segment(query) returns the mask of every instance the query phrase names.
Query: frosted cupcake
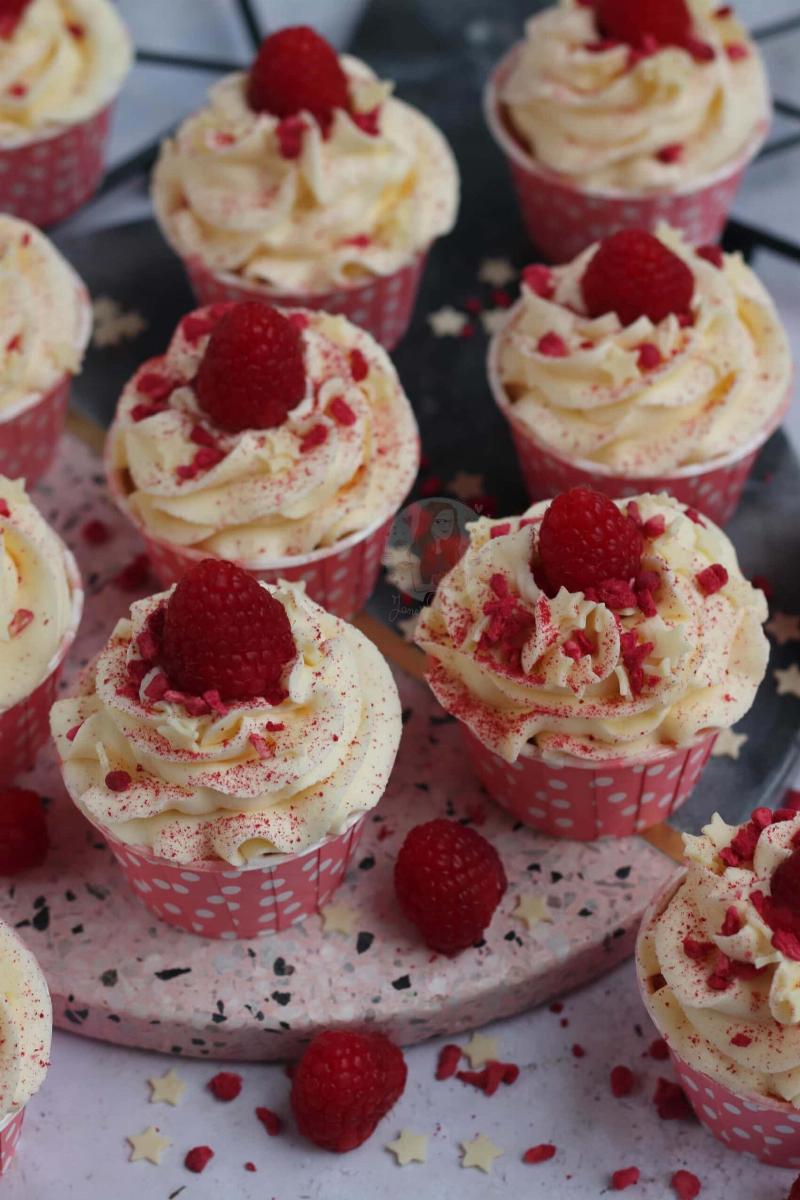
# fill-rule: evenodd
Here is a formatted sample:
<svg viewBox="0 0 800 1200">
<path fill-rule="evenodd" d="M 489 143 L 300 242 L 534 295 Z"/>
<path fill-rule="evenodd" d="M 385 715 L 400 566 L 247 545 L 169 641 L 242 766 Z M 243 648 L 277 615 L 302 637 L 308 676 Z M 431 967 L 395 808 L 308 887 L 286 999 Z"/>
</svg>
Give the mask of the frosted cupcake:
<svg viewBox="0 0 800 1200">
<path fill-rule="evenodd" d="M 173 590 L 135 603 L 83 679 L 80 694 L 53 705 L 52 728 L 67 790 L 85 817 L 103 833 L 120 865 L 144 903 L 170 924 L 212 937 L 254 937 L 296 924 L 323 904 L 338 885 L 356 848 L 364 817 L 381 799 L 395 758 L 401 731 L 399 696 L 388 666 L 376 648 L 357 630 L 317 606 L 297 584 L 264 585 L 231 563 L 204 559 Z"/>
<path fill-rule="evenodd" d="M 75 636 L 82 612 L 83 594 L 76 561 L 25 494 L 23 485 L 0 476 L 0 758 L 5 782 L 33 766 L 40 746 L 47 740 L 49 708 L 54 700 L 63 662 Z"/>
<path fill-rule="evenodd" d="M 0 214 L 0 474 L 25 477 L 30 485 L 46 470 L 55 454 L 62 434 L 72 377 L 79 372 L 91 330 L 91 312 L 85 285 L 47 237 L 26 222 Z"/>
<path fill-rule="evenodd" d="M 493 73 L 485 97 L 486 120 L 509 162 L 529 235 L 547 259 L 562 263 L 593 241 L 625 227 L 652 228 L 664 218 L 699 242 L 718 240 L 744 171 L 765 139 L 771 112 L 766 77 L 759 52 L 730 6 L 721 7 L 712 0 L 661 0 L 647 5 L 638 0 L 562 0 L 528 21 L 525 39 L 514 47 Z"/>
<path fill-rule="evenodd" d="M 313 599 L 347 618 L 362 608 L 375 586 L 389 525 L 412 485 L 419 465 L 418 432 L 412 411 L 390 359 L 374 339 L 342 317 L 307 311 L 281 311 L 253 301 L 198 310 L 181 321 L 166 355 L 143 365 L 125 389 L 108 438 L 106 460 L 110 491 L 144 537 L 157 572 L 165 585 L 176 581 L 192 562 L 211 555 L 237 562 L 266 581 L 304 580 Z"/>
<path fill-rule="evenodd" d="M 667 818 L 688 797 L 710 753 L 717 732 L 736 723 L 749 710 L 766 669 L 769 647 L 761 626 L 768 614 L 765 597 L 742 577 L 732 545 L 718 528 L 669 496 L 644 495 L 627 504 L 578 487 L 517 517 L 498 521 L 482 519 L 469 526 L 470 545 L 460 562 L 444 579 L 417 626 L 416 641 L 429 657 L 427 679 L 442 707 L 460 721 L 478 774 L 494 798 L 518 819 L 546 833 L 580 839 L 633 834 Z"/>
<path fill-rule="evenodd" d="M 22 1129 L 26 1104 L 42 1085 L 48 1068 L 52 1031 L 52 1010 L 47 984 L 34 957 L 8 925 L 0 921 L 0 1176 L 7 1169 L 13 1158 Z"/>
<path fill-rule="evenodd" d="M 105 149 L 113 104 L 133 60 L 130 39 L 110 0 L 15 0 L 0 12 L 0 77 L 3 81 L 0 110 L 0 208 L 43 226 L 68 216 L 93 194 L 103 175 Z"/>
<path fill-rule="evenodd" d="M 699 837 L 684 836 L 688 872 L 656 900 L 644 920 L 637 949 L 637 969 L 647 1010 L 668 1044 L 681 1082 L 701 1122 L 732 1148 L 749 1152 L 774 1165 L 797 1167 L 800 1156 L 800 854 L 800 814 L 793 810 L 760 808 L 740 827 L 729 825 L 717 814 Z"/>
<path fill-rule="evenodd" d="M 400 340 L 409 321 L 426 255 L 434 240 L 454 227 L 458 200 L 458 174 L 452 154 L 440 132 L 423 114 L 392 96 L 392 86 L 379 80 L 363 62 L 337 53 L 309 27 L 280 30 L 265 40 L 251 69 L 228 76 L 211 90 L 208 106 L 187 120 L 163 147 L 152 184 L 156 214 L 166 238 L 184 261 L 199 302 L 257 297 L 281 304 L 344 313 L 366 328 L 389 349 Z"/>
<path fill-rule="evenodd" d="M 531 498 L 539 499 L 572 484 L 586 483 L 613 496 L 665 490 L 724 524 L 733 513 L 759 449 L 780 423 L 789 403 L 793 369 L 787 336 L 771 298 L 740 255 L 725 255 L 717 246 L 690 247 L 678 232 L 662 225 L 656 236 L 635 229 L 609 237 L 561 268 L 530 266 L 523 274 L 522 298 L 490 346 L 489 378 L 497 403 L 510 424 Z"/>
</svg>

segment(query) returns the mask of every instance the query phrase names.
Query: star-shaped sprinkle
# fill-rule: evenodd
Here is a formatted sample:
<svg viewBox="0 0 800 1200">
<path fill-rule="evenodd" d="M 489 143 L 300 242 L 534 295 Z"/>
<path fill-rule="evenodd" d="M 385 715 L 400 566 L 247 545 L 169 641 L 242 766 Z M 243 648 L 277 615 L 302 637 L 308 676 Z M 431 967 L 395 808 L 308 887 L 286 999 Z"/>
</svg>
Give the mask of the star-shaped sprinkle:
<svg viewBox="0 0 800 1200">
<path fill-rule="evenodd" d="M 767 631 L 780 646 L 792 641 L 800 641 L 800 617 L 779 612 L 775 612 L 765 627 Z"/>
<path fill-rule="evenodd" d="M 397 1139 L 386 1146 L 387 1150 L 394 1154 L 398 1165 L 402 1167 L 414 1162 L 423 1163 L 427 1162 L 427 1136 L 416 1134 L 408 1130 L 403 1130 Z"/>
<path fill-rule="evenodd" d="M 170 1069 L 163 1077 L 154 1077 L 147 1080 L 151 1090 L 150 1103 L 166 1103 L 172 1106 L 177 1106 L 182 1098 L 187 1086 L 185 1082 L 179 1078 L 174 1069 Z"/>
<path fill-rule="evenodd" d="M 421 613 L 416 613 L 408 618 L 398 620 L 397 624 L 405 641 L 411 643 L 413 643 L 417 627 L 420 619 Z"/>
<path fill-rule="evenodd" d="M 435 337 L 458 337 L 468 323 L 467 315 L 450 306 L 446 306 L 428 315 L 428 323 Z"/>
<path fill-rule="evenodd" d="M 508 259 L 504 258 L 484 258 L 480 264 L 478 274 L 479 280 L 494 287 L 503 287 L 515 278 L 517 273 Z"/>
<path fill-rule="evenodd" d="M 735 760 L 739 759 L 741 749 L 748 739 L 747 734 L 737 733 L 731 729 L 722 729 L 718 735 L 711 754 L 716 757 L 729 757 Z"/>
<path fill-rule="evenodd" d="M 785 669 L 777 669 L 773 673 L 777 683 L 778 695 L 793 695 L 800 698 L 800 668 L 797 664 L 793 664 Z"/>
<path fill-rule="evenodd" d="M 484 478 L 481 474 L 459 471 L 446 485 L 446 490 L 463 501 L 467 501 L 483 494 L 484 490 Z"/>
<path fill-rule="evenodd" d="M 147 322 L 141 314 L 135 310 L 125 311 L 120 303 L 107 296 L 96 297 L 92 305 L 94 324 L 92 341 L 95 348 L 104 348 L 117 345 L 126 340 L 135 340 L 147 327 Z"/>
<path fill-rule="evenodd" d="M 151 1126 L 138 1135 L 128 1135 L 127 1140 L 132 1148 L 129 1161 L 134 1162 L 142 1160 L 147 1161 L 155 1165 L 160 1165 L 163 1155 L 172 1144 L 170 1139 L 162 1136 L 155 1127 Z"/>
<path fill-rule="evenodd" d="M 522 921 L 526 924 L 528 931 L 532 930 L 535 926 L 543 922 L 552 923 L 553 918 L 544 897 L 529 893 L 517 897 L 517 905 L 512 915 L 516 919 Z"/>
<path fill-rule="evenodd" d="M 339 933 L 348 935 L 353 932 L 356 916 L 355 911 L 346 904 L 329 904 L 320 910 L 323 921 L 323 932 L 328 933 Z"/>
<path fill-rule="evenodd" d="M 495 335 L 504 326 L 508 319 L 509 312 L 508 308 L 498 308 L 488 309 L 483 311 L 480 318 L 485 333 L 490 336 Z"/>
<path fill-rule="evenodd" d="M 467 1056 L 473 1069 L 478 1069 L 484 1066 L 487 1062 L 498 1060 L 499 1056 L 498 1043 L 496 1038 L 486 1036 L 480 1033 L 475 1033 L 463 1049 L 463 1053 Z"/>
<path fill-rule="evenodd" d="M 475 1168 L 489 1174 L 494 1160 L 503 1154 L 503 1150 L 498 1147 L 488 1138 L 480 1133 L 475 1139 L 461 1143 L 463 1154 L 461 1162 L 462 1168 Z"/>
</svg>

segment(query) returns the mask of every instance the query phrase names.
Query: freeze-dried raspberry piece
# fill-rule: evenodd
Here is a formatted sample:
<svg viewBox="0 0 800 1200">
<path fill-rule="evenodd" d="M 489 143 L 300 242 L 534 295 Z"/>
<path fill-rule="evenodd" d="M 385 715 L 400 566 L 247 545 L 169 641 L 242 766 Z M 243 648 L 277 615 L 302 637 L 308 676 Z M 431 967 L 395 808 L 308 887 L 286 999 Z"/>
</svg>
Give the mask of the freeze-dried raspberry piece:
<svg viewBox="0 0 800 1200">
<path fill-rule="evenodd" d="M 635 1084 L 635 1077 L 631 1069 L 623 1065 L 618 1065 L 613 1068 L 610 1074 L 610 1085 L 612 1093 L 615 1097 L 620 1098 L 627 1096 L 633 1091 Z"/>
<path fill-rule="evenodd" d="M 241 1093 L 243 1082 L 242 1078 L 238 1073 L 228 1072 L 220 1072 L 210 1079 L 207 1086 L 217 1100 L 227 1102 L 234 1100 Z"/>
<path fill-rule="evenodd" d="M 550 1160 L 557 1154 L 557 1148 L 552 1144 L 540 1144 L 527 1149 L 523 1155 L 522 1161 L 529 1165 L 536 1165 Z"/>
</svg>

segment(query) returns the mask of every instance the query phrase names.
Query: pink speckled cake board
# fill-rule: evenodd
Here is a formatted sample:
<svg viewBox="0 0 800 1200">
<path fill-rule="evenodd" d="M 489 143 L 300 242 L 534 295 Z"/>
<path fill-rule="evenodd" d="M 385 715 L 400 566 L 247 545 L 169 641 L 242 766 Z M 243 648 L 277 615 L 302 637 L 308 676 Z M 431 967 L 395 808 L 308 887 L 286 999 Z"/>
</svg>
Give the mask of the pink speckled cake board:
<svg viewBox="0 0 800 1200">
<path fill-rule="evenodd" d="M 51 749 L 45 749 L 35 770 L 19 781 L 50 798 L 51 853 L 44 867 L 6 882 L 0 890 L 0 915 L 15 926 L 41 962 L 52 992 L 56 1025 L 88 1037 L 177 1054 L 235 1059 L 276 1059 L 290 1056 L 322 1026 L 373 1023 L 407 1045 L 444 1032 L 453 1034 L 530 1007 L 595 977 L 631 953 L 639 919 L 651 897 L 676 870 L 672 861 L 638 838 L 587 844 L 545 838 L 518 824 L 488 800 L 470 770 L 455 723 L 440 710 L 423 685 L 397 668 L 406 728 L 398 762 L 387 795 L 368 820 L 354 867 L 334 899 L 352 912 L 351 933 L 326 932 L 318 915 L 287 932 L 243 942 L 212 941 L 182 933 L 154 920 L 125 885 L 108 849 L 66 798 Z M 494 842 L 505 864 L 510 886 L 483 944 L 451 960 L 430 953 L 398 914 L 392 891 L 392 865 L 404 835 L 413 824 L 442 814 L 473 822 Z M 113 579 L 142 549 L 105 494 L 97 457 L 82 442 L 70 436 L 52 470 L 36 490 L 39 506 L 74 549 L 85 577 L 87 599 L 83 627 L 65 673 L 64 688 L 97 650 L 131 600 L 155 588 L 123 593 Z M 513 915 L 520 897 L 544 897 L 551 920 L 528 927 Z M 114 535 L 104 546 L 89 545 L 80 533 L 87 520 L 99 517 Z"/>
</svg>

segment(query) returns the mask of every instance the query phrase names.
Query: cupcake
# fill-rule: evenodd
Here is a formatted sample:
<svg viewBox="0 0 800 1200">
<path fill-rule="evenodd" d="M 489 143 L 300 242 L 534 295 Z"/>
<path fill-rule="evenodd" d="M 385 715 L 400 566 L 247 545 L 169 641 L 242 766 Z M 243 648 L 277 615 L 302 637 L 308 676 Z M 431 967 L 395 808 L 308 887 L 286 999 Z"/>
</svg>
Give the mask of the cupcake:
<svg viewBox="0 0 800 1200">
<path fill-rule="evenodd" d="M 113 105 L 133 59 L 129 37 L 111 0 L 14 0 L 0 12 L 0 76 L 4 82 L 0 99 L 0 209 L 44 226 L 66 218 L 94 193 L 104 173 L 104 158 Z"/>
<path fill-rule="evenodd" d="M 73 374 L 79 373 L 91 330 L 91 312 L 86 287 L 49 239 L 28 223 L 0 213 L 0 474 L 25 477 L 29 485 L 42 475 L 52 461 L 62 434 Z"/>
<path fill-rule="evenodd" d="M 681 1083 L 701 1123 L 733 1149 L 747 1152 L 770 1164 L 786 1167 L 800 1165 L 800 840 L 800 814 L 794 810 L 758 808 L 742 826 L 730 826 L 717 814 L 698 836 L 683 836 L 688 869 L 656 899 L 644 919 L 637 947 L 637 974 L 647 1010 L 668 1045 Z"/>
<path fill-rule="evenodd" d="M 76 635 L 84 599 L 76 561 L 25 494 L 23 484 L 0 476 L 0 689 L 0 758 L 5 782 L 34 765 L 38 749 L 48 738 L 48 718 L 64 659 Z"/>
<path fill-rule="evenodd" d="M 337 53 L 309 27 L 284 29 L 264 40 L 250 72 L 234 72 L 213 87 L 207 107 L 188 119 L 162 149 L 153 180 L 154 209 L 165 237 L 183 260 L 199 302 L 258 297 L 280 304 L 344 313 L 390 349 L 401 339 L 409 322 L 427 253 L 435 239 L 453 229 L 458 203 L 458 173 L 450 148 L 437 128 L 420 112 L 392 96 L 392 89 L 359 60 Z"/>
<path fill-rule="evenodd" d="M 0 1176 L 8 1168 L 14 1156 L 21 1133 L 26 1104 L 42 1085 L 48 1067 L 52 1032 L 52 1011 L 50 997 L 45 979 L 34 957 L 10 927 L 0 920 Z"/>
<path fill-rule="evenodd" d="M 717 732 L 736 723 L 749 710 L 766 669 L 769 647 L 761 626 L 768 616 L 765 596 L 742 577 L 731 542 L 712 523 L 667 495 L 643 495 L 626 504 L 578 487 L 515 518 L 478 521 L 468 527 L 470 541 L 464 557 L 444 579 L 419 622 L 415 639 L 428 657 L 427 679 L 441 706 L 460 721 L 478 775 L 492 796 L 519 820 L 545 833 L 582 840 L 633 834 L 667 818 L 688 797 L 710 753 Z"/>
<path fill-rule="evenodd" d="M 733 514 L 759 449 L 780 423 L 789 403 L 793 368 L 787 337 L 770 296 L 739 255 L 726 255 L 716 246 L 690 247 L 678 232 L 662 225 L 657 236 L 636 229 L 610 236 L 561 268 L 530 266 L 523 274 L 522 297 L 489 349 L 489 377 L 495 398 L 511 429 L 531 499 L 547 497 L 571 484 L 587 484 L 613 497 L 664 489 L 723 525 Z"/>
<path fill-rule="evenodd" d="M 697 242 L 714 242 L 720 235 L 743 174 L 765 139 L 771 112 L 766 78 L 759 52 L 729 5 L 721 8 L 714 0 L 592 0 L 564 0 L 528 21 L 525 39 L 511 50 L 494 71 L 485 92 L 485 112 L 492 133 L 507 158 L 529 236 L 550 261 L 565 262 L 597 239 L 631 226 L 652 229 L 665 218 Z"/>
<path fill-rule="evenodd" d="M 196 564 L 173 590 L 135 603 L 83 677 L 78 694 L 53 705 L 51 723 L 66 788 L 78 808 L 103 835 L 138 897 L 163 920 L 182 929 L 217 938 L 252 938 L 296 925 L 326 901 L 340 882 L 355 851 L 365 816 L 381 799 L 394 761 L 401 731 L 400 700 L 389 667 L 377 649 L 360 632 L 312 602 L 298 584 L 262 584 L 234 564 L 209 559 Z"/>
<path fill-rule="evenodd" d="M 207 307 L 182 319 L 166 355 L 144 364 L 124 390 L 107 442 L 106 461 L 110 492 L 144 537 L 156 571 L 165 586 L 177 581 L 190 565 L 210 555 L 235 562 L 267 581 L 304 580 L 312 598 L 344 618 L 359 612 L 374 589 L 390 524 L 412 485 L 419 463 L 419 437 L 413 413 L 389 358 L 379 345 L 344 317 L 303 310 L 277 310 L 255 300 Z"/>
</svg>

